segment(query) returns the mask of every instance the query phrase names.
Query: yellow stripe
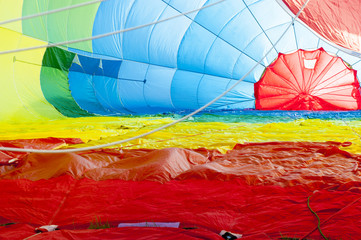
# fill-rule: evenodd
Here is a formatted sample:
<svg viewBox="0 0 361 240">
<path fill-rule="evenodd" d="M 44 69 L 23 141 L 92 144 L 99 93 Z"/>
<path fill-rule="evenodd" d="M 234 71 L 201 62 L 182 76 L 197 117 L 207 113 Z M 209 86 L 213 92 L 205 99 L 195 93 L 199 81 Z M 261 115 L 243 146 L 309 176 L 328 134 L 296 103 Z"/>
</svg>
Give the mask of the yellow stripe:
<svg viewBox="0 0 361 240">
<path fill-rule="evenodd" d="M 314 142 L 335 141 L 344 142 L 349 141 L 354 144 L 344 149 L 354 153 L 361 153 L 361 142 L 359 137 L 347 126 L 341 121 L 316 120 L 309 119 L 307 120 L 298 120 L 286 123 L 260 123 L 256 124 L 248 123 L 223 123 L 217 122 L 203 123 L 185 122 L 142 139 L 123 144 L 123 148 L 132 145 L 130 148 L 152 148 L 157 149 L 169 147 L 197 148 L 204 147 L 210 149 L 218 149 L 223 152 L 233 148 L 235 143 L 277 141 L 310 141 Z M 87 118 L 67 119 L 41 122 L 30 124 L 4 124 L 0 125 L 0 139 L 42 138 L 43 137 L 62 137 L 79 138 L 88 143 L 79 145 L 76 147 L 90 146 L 119 140 L 135 136 L 149 131 L 174 120 L 170 118 L 125 118 L 89 117 Z M 356 132 L 361 133 L 361 123 L 358 121 L 351 121 L 350 124 Z"/>
</svg>

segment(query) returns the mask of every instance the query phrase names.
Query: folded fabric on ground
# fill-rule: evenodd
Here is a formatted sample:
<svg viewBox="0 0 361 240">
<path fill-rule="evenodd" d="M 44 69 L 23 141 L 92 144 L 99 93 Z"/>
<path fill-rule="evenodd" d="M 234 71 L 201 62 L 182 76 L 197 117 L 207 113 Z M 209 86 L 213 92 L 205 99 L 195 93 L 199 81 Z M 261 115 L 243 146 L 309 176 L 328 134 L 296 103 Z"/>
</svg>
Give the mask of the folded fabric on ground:
<svg viewBox="0 0 361 240">
<path fill-rule="evenodd" d="M 0 199 L 0 225 L 0 238 L 23 239 L 30 236 L 34 239 L 109 239 L 113 238 L 160 239 L 221 239 L 219 232 L 224 230 L 244 235 L 241 239 L 276 239 L 283 236 L 312 239 L 322 239 L 317 227 L 317 219 L 310 209 L 311 207 L 320 217 L 322 230 L 325 235 L 334 239 L 358 239 L 360 231 L 361 187 L 358 165 L 359 156 L 339 149 L 351 143 L 323 142 L 272 142 L 238 144 L 224 155 L 217 150 L 172 148 L 156 150 L 148 149 L 126 150 L 107 149 L 78 153 L 46 154 L 32 153 L 20 155 L 17 163 L 1 167 L 0 188 L 2 195 Z M 116 228 L 121 223 L 138 223 L 141 222 L 180 222 L 179 228 L 136 227 Z M 59 225 L 59 230 L 35 235 L 35 228 L 54 224 Z M 109 225 L 109 229 L 87 229 L 96 219 L 100 225 Z M 310 208 L 306 206 L 309 197 Z"/>
</svg>

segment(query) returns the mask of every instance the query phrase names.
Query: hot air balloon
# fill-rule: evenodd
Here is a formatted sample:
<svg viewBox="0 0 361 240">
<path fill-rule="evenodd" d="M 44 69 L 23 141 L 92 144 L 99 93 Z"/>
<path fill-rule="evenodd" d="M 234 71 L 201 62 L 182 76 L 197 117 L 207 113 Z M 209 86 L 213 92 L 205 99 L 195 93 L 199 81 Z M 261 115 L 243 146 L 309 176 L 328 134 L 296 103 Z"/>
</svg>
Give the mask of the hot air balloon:
<svg viewBox="0 0 361 240">
<path fill-rule="evenodd" d="M 67 1 L 45 0 L 0 0 L 0 189 L 0 239 L 231 239 L 287 239 L 357 239 L 361 231 L 359 217 L 361 140 L 359 79 L 361 70 L 360 39 L 360 5 L 357 1 L 253 0 L 78 0 Z"/>
</svg>

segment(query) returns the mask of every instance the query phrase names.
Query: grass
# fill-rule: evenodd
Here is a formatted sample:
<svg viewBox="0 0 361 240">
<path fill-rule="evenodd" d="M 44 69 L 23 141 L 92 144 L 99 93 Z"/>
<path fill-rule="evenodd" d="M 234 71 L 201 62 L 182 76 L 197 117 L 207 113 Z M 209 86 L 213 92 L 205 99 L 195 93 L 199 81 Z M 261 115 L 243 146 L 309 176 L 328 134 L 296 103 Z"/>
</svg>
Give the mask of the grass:
<svg viewBox="0 0 361 240">
<path fill-rule="evenodd" d="M 110 225 L 107 219 L 106 223 L 105 221 L 104 223 L 102 222 L 100 216 L 98 219 L 97 215 L 90 224 L 91 225 L 87 228 L 90 229 L 105 229 L 114 227 Z"/>
<path fill-rule="evenodd" d="M 6 226 L 15 224 L 17 223 L 13 223 L 12 222 L 8 223 L 0 224 L 0 226 Z"/>
</svg>

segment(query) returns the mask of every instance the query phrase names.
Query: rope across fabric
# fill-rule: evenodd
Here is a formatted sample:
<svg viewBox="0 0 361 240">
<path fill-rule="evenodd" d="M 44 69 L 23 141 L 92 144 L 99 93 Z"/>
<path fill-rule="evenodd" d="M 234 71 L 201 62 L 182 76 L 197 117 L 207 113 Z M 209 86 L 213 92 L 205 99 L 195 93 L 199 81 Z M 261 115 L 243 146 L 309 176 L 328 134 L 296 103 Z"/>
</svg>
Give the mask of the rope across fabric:
<svg viewBox="0 0 361 240">
<path fill-rule="evenodd" d="M 121 144 L 127 142 L 148 136 L 149 135 L 170 127 L 191 117 L 205 109 L 223 97 L 232 90 L 250 74 L 267 56 L 273 49 L 272 47 L 247 73 L 229 88 L 217 97 L 203 106 L 189 114 L 175 121 L 165 125 L 143 134 L 137 136 L 122 140 L 100 145 L 94 146 L 75 149 L 49 150 L 22 149 L 14 148 L 6 148 L 4 147 L 0 148 L 0 151 L 28 152 L 41 153 L 65 153 L 86 151 L 108 147 Z M 72 41 L 65 43 L 57 43 L 48 45 L 45 47 L 49 47 L 63 45 L 68 43 L 72 43 L 90 40 L 128 31 L 130 31 L 148 26 L 162 22 L 167 21 L 180 16 L 186 15 L 190 13 L 198 11 L 205 8 L 210 7 L 225 1 L 226 0 L 222 0 L 215 3 L 208 5 L 204 6 L 201 8 L 177 15 L 155 22 L 147 24 L 110 33 L 99 35 L 89 38 Z M 310 0 L 307 0 L 300 9 L 298 13 L 294 16 L 291 22 L 282 34 L 275 43 L 274 46 L 276 46 L 281 40 L 307 5 Z M 0 52 L 2 54 L 19 51 L 24 51 L 43 47 L 45 46 L 38 46 L 33 48 L 12 50 L 3 52 Z"/>
</svg>

